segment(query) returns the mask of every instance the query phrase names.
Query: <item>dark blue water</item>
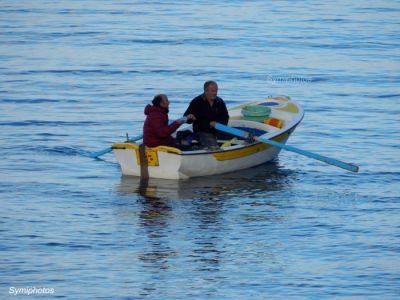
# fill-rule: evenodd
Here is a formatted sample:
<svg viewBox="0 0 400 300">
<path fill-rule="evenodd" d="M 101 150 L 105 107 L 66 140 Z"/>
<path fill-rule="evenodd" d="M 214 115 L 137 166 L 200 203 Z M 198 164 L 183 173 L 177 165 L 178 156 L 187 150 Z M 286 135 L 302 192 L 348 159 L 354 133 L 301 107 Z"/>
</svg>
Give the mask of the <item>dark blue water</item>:
<svg viewBox="0 0 400 300">
<path fill-rule="evenodd" d="M 39 297 L 75 299 L 282 299 L 291 298 L 398 299 L 400 295 L 400 187 L 400 142 L 400 44 L 399 37 L 400 3 L 396 1 L 377 1 L 321 3 L 316 1 L 200 1 L 193 3 L 182 1 L 21 1 L 1 0 L 0 5 L 0 242 L 0 298 L 14 298 L 16 288 L 48 288 L 54 291 Z M 117 162 L 110 153 L 99 160 L 88 159 L 88 154 L 123 140 L 127 131 L 132 136 L 141 133 L 144 106 L 158 93 L 167 93 L 171 101 L 170 118 L 181 116 L 192 98 L 201 92 L 204 80 L 218 80 L 219 94 L 231 106 L 272 95 L 289 95 L 303 106 L 306 116 L 288 143 L 292 145 L 360 165 L 360 174 L 353 174 L 289 152 L 282 152 L 276 162 L 238 173 L 186 181 L 152 180 L 142 183 L 136 178 L 122 178 Z"/>
</svg>

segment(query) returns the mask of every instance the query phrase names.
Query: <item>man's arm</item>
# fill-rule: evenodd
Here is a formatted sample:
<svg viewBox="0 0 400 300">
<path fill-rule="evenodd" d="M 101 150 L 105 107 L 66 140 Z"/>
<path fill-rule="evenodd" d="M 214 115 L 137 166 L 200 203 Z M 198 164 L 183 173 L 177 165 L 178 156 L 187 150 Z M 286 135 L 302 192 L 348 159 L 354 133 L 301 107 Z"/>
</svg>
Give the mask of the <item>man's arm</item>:
<svg viewBox="0 0 400 300">
<path fill-rule="evenodd" d="M 218 117 L 218 121 L 223 124 L 226 125 L 228 124 L 229 118 L 229 114 L 225 104 L 223 100 L 221 99 L 220 98 L 219 105 L 220 103 L 220 108 Z"/>
</svg>

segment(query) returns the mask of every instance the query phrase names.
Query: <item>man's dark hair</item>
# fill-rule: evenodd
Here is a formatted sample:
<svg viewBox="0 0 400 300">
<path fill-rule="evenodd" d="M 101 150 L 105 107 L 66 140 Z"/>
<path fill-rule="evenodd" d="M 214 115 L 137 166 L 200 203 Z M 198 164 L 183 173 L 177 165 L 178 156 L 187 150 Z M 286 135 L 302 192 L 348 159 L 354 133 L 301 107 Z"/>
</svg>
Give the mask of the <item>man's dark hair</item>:
<svg viewBox="0 0 400 300">
<path fill-rule="evenodd" d="M 209 86 L 212 85 L 216 85 L 217 87 L 217 83 L 215 81 L 211 80 L 210 81 L 206 81 L 204 84 L 204 91 L 206 91 Z"/>
<path fill-rule="evenodd" d="M 152 103 L 154 106 L 158 106 L 159 107 L 162 100 L 162 95 L 160 94 L 158 95 L 157 95 L 153 98 Z"/>
</svg>

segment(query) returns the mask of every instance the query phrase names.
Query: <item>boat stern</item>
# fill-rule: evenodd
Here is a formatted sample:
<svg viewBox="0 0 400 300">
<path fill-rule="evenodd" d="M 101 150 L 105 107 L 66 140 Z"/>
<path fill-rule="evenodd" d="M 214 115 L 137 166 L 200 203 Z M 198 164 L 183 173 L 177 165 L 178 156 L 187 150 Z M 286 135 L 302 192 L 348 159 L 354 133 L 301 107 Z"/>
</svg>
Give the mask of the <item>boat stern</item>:
<svg viewBox="0 0 400 300">
<path fill-rule="evenodd" d="M 162 178 L 173 179 L 179 179 L 187 177 L 180 173 L 179 170 L 181 163 L 181 150 L 173 147 L 163 146 L 153 147 L 155 148 L 147 147 L 134 143 L 117 143 L 112 145 L 112 148 L 115 156 L 120 165 L 122 174 L 125 175 Z"/>
</svg>

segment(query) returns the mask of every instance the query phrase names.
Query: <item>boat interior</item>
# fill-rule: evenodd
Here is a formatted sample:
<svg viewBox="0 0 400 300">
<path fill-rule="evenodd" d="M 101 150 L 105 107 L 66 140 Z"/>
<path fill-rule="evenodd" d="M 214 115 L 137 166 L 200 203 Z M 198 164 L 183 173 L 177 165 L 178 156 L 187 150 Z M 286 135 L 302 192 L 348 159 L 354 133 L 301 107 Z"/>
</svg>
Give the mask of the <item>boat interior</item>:
<svg viewBox="0 0 400 300">
<path fill-rule="evenodd" d="M 254 137 L 266 136 L 275 133 L 282 129 L 277 127 L 263 123 L 253 121 L 243 120 L 230 120 L 228 126 L 250 133 L 249 138 L 236 137 L 231 135 L 227 134 L 222 138 L 218 138 L 218 147 L 202 147 L 197 139 L 191 136 L 190 140 L 190 144 L 184 145 L 179 148 L 184 152 L 191 151 L 208 151 L 217 150 L 217 151 L 242 147 L 251 144 L 255 143 Z M 172 135 L 175 137 L 179 136 L 179 132 L 186 132 L 190 131 L 192 133 L 192 125 L 188 125 L 183 127 Z"/>
</svg>

